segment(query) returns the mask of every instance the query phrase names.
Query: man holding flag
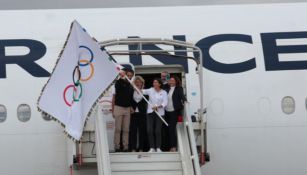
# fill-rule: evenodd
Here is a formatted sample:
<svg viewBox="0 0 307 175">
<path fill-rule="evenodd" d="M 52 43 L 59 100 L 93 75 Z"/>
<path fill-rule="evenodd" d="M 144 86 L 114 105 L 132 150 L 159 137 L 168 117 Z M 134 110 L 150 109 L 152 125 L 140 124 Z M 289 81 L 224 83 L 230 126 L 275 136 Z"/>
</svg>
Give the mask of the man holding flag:
<svg viewBox="0 0 307 175">
<path fill-rule="evenodd" d="M 131 114 L 131 110 L 133 94 L 134 90 L 130 83 L 126 78 L 132 79 L 134 73 L 133 71 L 128 69 L 124 69 L 124 70 L 120 72 L 120 79 L 116 81 L 115 86 L 112 103 L 112 106 L 113 116 L 115 120 L 114 146 L 116 152 L 121 152 L 120 141 L 122 137 L 123 152 L 128 152 L 129 136 L 130 118 Z M 122 136 L 121 138 L 121 134 L 122 132 Z"/>
</svg>

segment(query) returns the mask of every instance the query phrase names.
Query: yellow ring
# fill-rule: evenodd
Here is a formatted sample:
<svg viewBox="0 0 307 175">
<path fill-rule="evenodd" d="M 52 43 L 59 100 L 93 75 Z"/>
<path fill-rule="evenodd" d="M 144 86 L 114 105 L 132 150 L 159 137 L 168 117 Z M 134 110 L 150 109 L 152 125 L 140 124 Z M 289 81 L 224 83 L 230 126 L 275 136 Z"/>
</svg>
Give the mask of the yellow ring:
<svg viewBox="0 0 307 175">
<path fill-rule="evenodd" d="M 90 70 L 90 75 L 88 77 L 84 78 L 81 77 L 80 80 L 84 82 L 89 80 L 93 77 L 94 71 L 94 67 L 92 63 L 90 61 L 86 60 L 79 60 L 80 63 L 84 63 L 89 64 L 91 69 L 90 68 L 91 72 Z"/>
</svg>

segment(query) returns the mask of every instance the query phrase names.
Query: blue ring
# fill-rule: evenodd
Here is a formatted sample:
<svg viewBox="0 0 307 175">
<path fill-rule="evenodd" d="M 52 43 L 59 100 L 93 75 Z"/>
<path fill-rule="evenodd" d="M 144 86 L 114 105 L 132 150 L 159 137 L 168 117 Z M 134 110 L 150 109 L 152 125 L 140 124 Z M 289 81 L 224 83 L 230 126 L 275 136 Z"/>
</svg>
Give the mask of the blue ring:
<svg viewBox="0 0 307 175">
<path fill-rule="evenodd" d="M 84 48 L 90 52 L 91 57 L 89 62 L 87 63 L 82 64 L 82 63 L 79 62 L 79 64 L 78 62 L 79 66 L 86 66 L 90 64 L 91 63 L 92 63 L 94 56 L 92 50 L 86 46 L 81 45 L 81 46 L 78 47 L 80 48 Z"/>
</svg>

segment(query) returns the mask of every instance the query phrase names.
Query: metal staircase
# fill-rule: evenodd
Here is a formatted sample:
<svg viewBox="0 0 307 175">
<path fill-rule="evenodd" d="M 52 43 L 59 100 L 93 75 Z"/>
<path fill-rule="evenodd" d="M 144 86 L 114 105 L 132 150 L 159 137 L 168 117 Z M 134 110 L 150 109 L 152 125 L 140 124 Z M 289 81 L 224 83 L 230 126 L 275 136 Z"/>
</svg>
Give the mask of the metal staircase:
<svg viewBox="0 0 307 175">
<path fill-rule="evenodd" d="M 200 170 L 197 152 L 195 155 L 196 145 L 194 150 L 191 147 L 191 140 L 188 138 L 195 138 L 193 137 L 187 135 L 189 135 L 186 123 L 180 123 L 177 125 L 178 143 L 178 152 L 165 152 L 159 153 L 155 152 L 153 153 L 139 152 L 117 153 L 109 153 L 105 123 L 103 119 L 103 111 L 98 109 L 96 120 L 96 143 L 97 147 L 96 150 L 98 170 L 99 175 L 168 175 L 200 175 Z"/>
<path fill-rule="evenodd" d="M 151 175 L 183 175 L 183 171 L 180 154 L 178 152 L 172 153 L 166 152 L 161 153 L 110 153 L 111 173 L 113 175 L 144 175 L 142 174 Z"/>
</svg>

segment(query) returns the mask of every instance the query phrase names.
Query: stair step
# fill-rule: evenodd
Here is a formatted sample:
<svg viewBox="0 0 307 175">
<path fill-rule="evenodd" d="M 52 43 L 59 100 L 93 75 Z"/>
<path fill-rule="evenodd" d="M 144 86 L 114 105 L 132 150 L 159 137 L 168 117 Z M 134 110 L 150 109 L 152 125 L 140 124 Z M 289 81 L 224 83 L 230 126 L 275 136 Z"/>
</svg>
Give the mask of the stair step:
<svg viewBox="0 0 307 175">
<path fill-rule="evenodd" d="M 110 153 L 110 159 L 111 165 L 112 175 L 144 175 L 142 174 L 151 175 L 182 175 L 182 166 L 180 154 L 177 152 L 173 152 L 151 153 L 130 152 L 128 153 Z"/>
<path fill-rule="evenodd" d="M 153 171 L 157 170 L 162 171 L 169 170 L 173 170 L 177 171 L 178 170 L 182 170 L 182 166 L 181 162 L 144 162 L 130 163 L 124 162 L 122 163 L 111 163 L 111 168 L 113 172 L 118 171 Z"/>
<path fill-rule="evenodd" d="M 177 152 L 163 152 L 161 153 L 112 153 L 110 154 L 110 158 L 111 164 L 114 163 L 134 162 L 181 162 L 181 158 L 179 153 Z"/>
<path fill-rule="evenodd" d="M 161 171 L 157 170 L 155 171 L 140 171 L 134 172 L 136 171 L 132 172 L 112 172 L 112 175 L 183 175 L 183 172 L 181 171 Z"/>
</svg>

